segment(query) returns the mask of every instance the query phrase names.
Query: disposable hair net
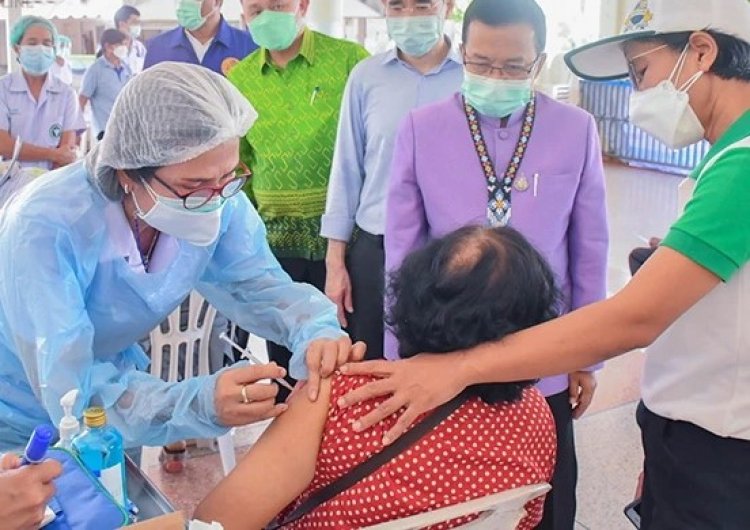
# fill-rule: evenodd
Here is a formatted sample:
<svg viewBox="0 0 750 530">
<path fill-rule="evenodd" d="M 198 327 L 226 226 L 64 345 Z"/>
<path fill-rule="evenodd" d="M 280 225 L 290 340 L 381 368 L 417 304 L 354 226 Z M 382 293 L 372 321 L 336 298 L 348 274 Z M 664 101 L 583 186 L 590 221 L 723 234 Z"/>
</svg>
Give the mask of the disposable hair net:
<svg viewBox="0 0 750 530">
<path fill-rule="evenodd" d="M 191 160 L 231 139 L 244 136 L 257 118 L 257 113 L 243 95 L 223 77 L 201 66 L 174 62 L 164 62 L 145 70 L 128 83 L 117 98 L 108 122 L 103 140 L 89 155 L 88 166 L 105 195 L 114 200 L 119 199 L 122 192 L 115 176 L 115 170 L 161 167 Z"/>
<path fill-rule="evenodd" d="M 11 29 L 9 37 L 10 43 L 12 45 L 18 45 L 29 28 L 33 26 L 41 26 L 50 31 L 53 42 L 57 43 L 58 34 L 55 26 L 48 20 L 37 16 L 27 15 L 22 17 L 15 23 Z"/>
</svg>

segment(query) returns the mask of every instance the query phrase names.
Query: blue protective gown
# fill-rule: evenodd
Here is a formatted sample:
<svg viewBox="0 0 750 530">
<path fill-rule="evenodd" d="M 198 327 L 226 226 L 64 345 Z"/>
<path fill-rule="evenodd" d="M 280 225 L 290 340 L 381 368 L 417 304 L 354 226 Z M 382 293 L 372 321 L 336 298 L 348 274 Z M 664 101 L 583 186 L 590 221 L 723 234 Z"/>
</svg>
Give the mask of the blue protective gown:
<svg viewBox="0 0 750 530">
<path fill-rule="evenodd" d="M 28 186 L 0 214 L 0 449 L 23 445 L 36 425 L 49 422 L 56 426 L 63 415 L 58 402 L 63 394 L 76 387 L 81 393 L 76 409 L 78 417 L 86 405 L 102 405 L 107 409 L 108 421 L 122 432 L 127 446 L 160 445 L 180 439 L 214 437 L 227 430 L 218 424 L 214 404 L 216 374 L 169 384 L 143 371 L 150 361 L 136 341 L 150 333 L 194 288 L 229 319 L 255 334 L 288 347 L 294 354 L 290 371 L 295 378 L 305 377 L 304 352 L 311 339 L 342 337 L 334 305 L 311 286 L 293 283 L 269 250 L 262 220 L 243 193 L 229 199 L 223 209 L 220 235 L 215 243 L 205 248 L 172 239 L 176 249 L 171 261 L 160 271 L 147 274 L 128 265 L 117 245 L 105 219 L 119 204 L 105 199 L 81 162 L 44 176 Z"/>
</svg>

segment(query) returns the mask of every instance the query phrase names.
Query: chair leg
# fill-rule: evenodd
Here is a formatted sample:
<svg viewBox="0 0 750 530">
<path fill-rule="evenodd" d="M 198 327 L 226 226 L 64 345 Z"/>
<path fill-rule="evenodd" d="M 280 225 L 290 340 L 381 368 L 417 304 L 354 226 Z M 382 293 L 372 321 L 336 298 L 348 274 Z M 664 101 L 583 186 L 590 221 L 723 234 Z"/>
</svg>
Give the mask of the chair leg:
<svg viewBox="0 0 750 530">
<path fill-rule="evenodd" d="M 231 431 L 217 438 L 217 443 L 225 477 L 234 469 L 236 462 L 234 448 L 234 443 Z"/>
</svg>

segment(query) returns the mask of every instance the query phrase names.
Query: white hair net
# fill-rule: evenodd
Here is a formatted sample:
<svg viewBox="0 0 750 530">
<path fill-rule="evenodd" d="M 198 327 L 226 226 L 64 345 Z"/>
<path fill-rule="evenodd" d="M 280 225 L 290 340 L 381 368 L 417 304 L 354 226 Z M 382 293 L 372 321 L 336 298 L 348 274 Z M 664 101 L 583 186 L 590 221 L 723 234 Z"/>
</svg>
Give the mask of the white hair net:
<svg viewBox="0 0 750 530">
<path fill-rule="evenodd" d="M 191 160 L 233 138 L 244 136 L 257 118 L 257 113 L 243 95 L 225 78 L 201 66 L 174 62 L 164 62 L 145 70 L 126 85 L 116 100 L 102 141 L 88 156 L 87 165 L 96 182 L 108 198 L 115 200 L 123 195 L 115 174 L 116 170 L 166 166 Z"/>
</svg>

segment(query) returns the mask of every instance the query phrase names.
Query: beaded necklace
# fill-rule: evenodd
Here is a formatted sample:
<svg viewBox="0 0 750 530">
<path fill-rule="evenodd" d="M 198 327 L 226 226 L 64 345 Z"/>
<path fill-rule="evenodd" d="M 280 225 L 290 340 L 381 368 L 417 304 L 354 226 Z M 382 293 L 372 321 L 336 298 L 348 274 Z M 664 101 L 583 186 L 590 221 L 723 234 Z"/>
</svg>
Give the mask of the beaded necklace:
<svg viewBox="0 0 750 530">
<path fill-rule="evenodd" d="M 142 246 L 140 234 L 141 234 L 140 224 L 136 215 L 134 220 L 136 241 L 137 246 L 145 272 L 149 273 L 149 268 L 154 248 L 159 237 L 159 232 L 154 236 L 148 250 L 144 253 Z"/>
<path fill-rule="evenodd" d="M 487 218 L 490 226 L 505 226 L 509 223 L 511 215 L 511 194 L 513 186 L 519 192 L 525 192 L 529 187 L 527 179 L 522 175 L 516 179 L 518 171 L 525 156 L 535 120 L 536 110 L 535 97 L 526 106 L 519 138 L 500 185 L 499 186 L 494 164 L 491 159 L 481 130 L 479 118 L 475 110 L 464 98 L 463 103 L 469 129 L 479 160 L 487 181 L 488 198 Z"/>
</svg>

